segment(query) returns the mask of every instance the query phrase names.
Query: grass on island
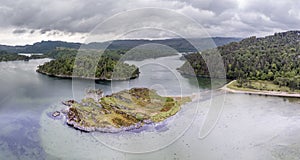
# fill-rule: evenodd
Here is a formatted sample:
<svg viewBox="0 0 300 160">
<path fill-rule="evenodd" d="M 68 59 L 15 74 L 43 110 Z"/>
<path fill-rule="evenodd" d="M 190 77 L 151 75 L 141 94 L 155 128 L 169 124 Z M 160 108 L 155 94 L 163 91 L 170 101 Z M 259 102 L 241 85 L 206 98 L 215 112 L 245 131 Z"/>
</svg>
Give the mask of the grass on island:
<svg viewBox="0 0 300 160">
<path fill-rule="evenodd" d="M 228 85 L 226 86 L 230 89 L 241 91 L 257 92 L 264 91 L 273 91 L 278 92 L 295 93 L 300 93 L 300 90 L 293 90 L 293 91 L 288 87 L 284 86 L 280 86 L 275 84 L 271 81 L 254 80 L 250 80 L 250 82 L 248 82 L 242 85 L 240 88 L 237 81 L 234 81 Z"/>
<path fill-rule="evenodd" d="M 186 103 L 191 101 L 191 97 L 164 97 L 157 94 L 156 91 L 145 88 L 132 88 L 134 89 L 120 91 L 120 92 L 111 94 L 104 97 L 97 101 L 92 98 L 85 98 L 79 103 L 74 103 L 70 108 L 68 115 L 70 121 L 76 122 L 79 126 L 86 127 L 94 127 L 98 128 L 113 127 L 115 128 L 126 127 L 139 123 L 142 123 L 146 120 L 150 120 L 153 122 L 160 122 L 171 116 L 175 115 L 180 109 L 182 105 Z"/>
</svg>

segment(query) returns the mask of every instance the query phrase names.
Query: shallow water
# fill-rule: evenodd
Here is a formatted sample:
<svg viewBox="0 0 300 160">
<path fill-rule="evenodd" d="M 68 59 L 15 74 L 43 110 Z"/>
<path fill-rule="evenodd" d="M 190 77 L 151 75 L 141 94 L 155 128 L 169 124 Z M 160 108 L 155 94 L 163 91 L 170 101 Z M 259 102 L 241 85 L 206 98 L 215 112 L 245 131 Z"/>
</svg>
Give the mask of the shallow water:
<svg viewBox="0 0 300 160">
<path fill-rule="evenodd" d="M 248 160 L 259 159 L 300 159 L 300 113 L 299 100 L 260 96 L 231 94 L 226 94 L 223 111 L 217 124 L 210 134 L 203 139 L 199 139 L 199 133 L 206 114 L 211 106 L 211 99 L 197 103 L 188 104 L 175 116 L 169 119 L 160 127 L 150 125 L 146 131 L 136 132 L 125 132 L 116 134 L 102 133 L 84 133 L 64 125 L 64 120 L 54 120 L 48 117 L 47 113 L 63 108 L 61 101 L 74 98 L 79 100 L 84 94 L 84 88 L 101 88 L 108 94 L 122 89 L 136 86 L 156 89 L 160 94 L 169 95 L 185 95 L 201 91 L 208 90 L 210 81 L 202 78 L 199 89 L 196 79 L 189 77 L 182 77 L 175 69 L 183 63 L 177 55 L 153 60 L 147 60 L 139 62 L 128 62 L 140 66 L 141 74 L 139 78 L 130 81 L 108 82 L 100 82 L 54 78 L 39 74 L 35 72 L 36 67 L 48 59 L 0 63 L 0 89 L 0 159 L 136 159 L 189 159 L 193 160 L 200 159 L 244 159 Z M 224 101 L 223 96 L 214 96 L 214 101 Z"/>
</svg>

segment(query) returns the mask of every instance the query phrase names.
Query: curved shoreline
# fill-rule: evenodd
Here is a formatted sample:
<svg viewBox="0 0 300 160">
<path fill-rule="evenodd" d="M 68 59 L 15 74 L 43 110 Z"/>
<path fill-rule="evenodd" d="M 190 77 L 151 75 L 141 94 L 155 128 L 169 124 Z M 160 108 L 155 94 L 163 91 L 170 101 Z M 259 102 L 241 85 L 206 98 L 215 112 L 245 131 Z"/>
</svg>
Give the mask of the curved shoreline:
<svg viewBox="0 0 300 160">
<path fill-rule="evenodd" d="M 263 91 L 259 90 L 253 91 L 245 91 L 232 89 L 227 86 L 229 85 L 236 81 L 237 80 L 233 80 L 222 87 L 220 89 L 225 91 L 227 92 L 240 94 L 263 95 L 268 96 L 283 97 L 296 98 L 300 98 L 300 93 L 291 93 L 285 92 L 269 91 Z"/>
<path fill-rule="evenodd" d="M 125 81 L 137 78 L 139 77 L 139 74 L 138 74 L 135 76 L 129 77 L 131 78 L 115 79 L 100 78 L 84 77 L 80 76 L 66 75 L 62 75 L 52 74 L 47 72 L 41 71 L 38 69 L 35 71 L 41 74 L 47 75 L 47 76 L 60 78 L 67 79 L 73 79 L 71 78 L 80 79 L 90 80 L 103 81 L 114 81 L 112 80 L 121 81 Z"/>
<path fill-rule="evenodd" d="M 142 127 L 142 124 L 140 123 L 136 123 L 138 124 L 131 125 L 127 127 L 122 127 L 118 128 L 114 127 L 102 127 L 104 128 L 98 127 L 86 127 L 82 126 L 75 122 L 67 120 L 66 123 L 73 128 L 74 128 L 81 131 L 86 132 L 93 132 L 98 131 L 96 132 L 111 133 L 118 133 L 124 131 L 128 131 L 140 128 Z"/>
<path fill-rule="evenodd" d="M 162 123 L 167 119 L 175 115 L 180 111 L 183 105 L 192 101 L 191 97 L 162 97 L 155 92 L 157 91 L 146 88 L 131 88 L 133 89 L 117 92 L 103 97 L 102 90 L 92 90 L 96 92 L 87 92 L 87 96 L 79 102 L 72 100 L 63 101 L 62 104 L 68 107 L 60 111 L 55 111 L 50 115 L 53 117 L 57 117 L 62 114 L 65 118 L 66 124 L 76 129 L 86 132 L 91 132 L 95 131 L 115 133 L 123 131 L 128 131 L 141 128 L 147 124 L 156 126 Z M 147 96 L 151 94 L 157 96 L 154 103 Z M 97 95 L 101 98 L 92 98 L 89 94 Z M 153 109 L 153 105 L 157 105 L 156 108 Z"/>
<path fill-rule="evenodd" d="M 177 116 L 178 116 L 178 113 L 182 112 L 182 108 L 179 109 L 177 113 L 168 117 L 162 121 L 158 122 L 154 122 L 150 120 L 145 120 L 129 126 L 123 126 L 119 128 L 110 126 L 111 127 L 102 127 L 104 128 L 98 127 L 85 127 L 73 121 L 69 121 L 67 116 L 66 114 L 62 114 L 66 120 L 67 121 L 65 121 L 67 125 L 77 130 L 88 133 L 91 132 L 113 133 L 118 133 L 128 131 L 133 131 L 133 132 L 137 130 L 143 131 L 147 129 L 148 126 L 156 127 L 164 125 L 167 125 L 169 121 L 173 119 Z M 63 119 L 61 118 L 60 118 L 58 119 Z"/>
</svg>

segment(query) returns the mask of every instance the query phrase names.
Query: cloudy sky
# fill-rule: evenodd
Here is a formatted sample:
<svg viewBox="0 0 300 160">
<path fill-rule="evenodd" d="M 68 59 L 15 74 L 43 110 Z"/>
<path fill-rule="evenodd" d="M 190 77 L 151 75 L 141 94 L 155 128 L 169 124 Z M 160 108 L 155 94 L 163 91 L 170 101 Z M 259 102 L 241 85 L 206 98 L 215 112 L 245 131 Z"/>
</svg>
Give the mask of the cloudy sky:
<svg viewBox="0 0 300 160">
<path fill-rule="evenodd" d="M 113 19 L 114 15 L 123 14 L 128 11 L 145 8 L 158 8 L 167 9 L 171 12 L 181 14 L 194 20 L 211 36 L 247 37 L 253 35 L 262 36 L 282 31 L 299 29 L 300 23 L 300 0 L 116 0 L 56 0 L 0 0 L 0 44 L 18 45 L 29 44 L 43 40 L 59 40 L 77 42 L 85 42 L 97 27 L 108 20 Z M 119 19 L 122 23 L 115 23 L 121 31 L 126 31 L 126 22 L 128 19 L 135 20 L 135 23 L 142 19 L 146 19 L 152 15 L 148 9 L 149 13 L 145 12 L 128 16 L 127 18 Z M 193 28 L 179 27 L 182 25 L 174 23 L 176 18 L 161 17 L 157 14 L 155 19 L 156 25 L 163 29 L 165 24 L 178 26 L 178 29 L 187 30 L 193 30 Z M 127 37 L 134 38 L 163 38 L 167 36 L 158 32 L 150 32 L 153 34 L 145 34 L 145 32 L 137 32 Z M 110 30 L 109 34 L 105 34 L 99 41 L 112 39 L 115 37 L 114 30 Z M 158 20 L 163 23 L 157 23 Z"/>
</svg>

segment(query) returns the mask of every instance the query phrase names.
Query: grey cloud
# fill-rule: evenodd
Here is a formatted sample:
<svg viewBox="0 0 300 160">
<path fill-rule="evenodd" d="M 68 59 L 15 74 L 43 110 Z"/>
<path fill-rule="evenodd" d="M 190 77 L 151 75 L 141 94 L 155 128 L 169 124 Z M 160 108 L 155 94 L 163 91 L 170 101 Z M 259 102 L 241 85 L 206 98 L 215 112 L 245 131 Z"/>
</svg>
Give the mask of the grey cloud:
<svg viewBox="0 0 300 160">
<path fill-rule="evenodd" d="M 13 34 L 22 34 L 28 32 L 24 29 L 15 29 L 13 32 Z"/>
<path fill-rule="evenodd" d="M 99 0 L 89 0 L 83 1 L 79 0 L 63 1 L 43 0 L 45 1 L 35 0 L 26 1 L 20 0 L 15 1 L 7 0 L 2 0 L 0 7 L 0 27 L 27 28 L 32 35 L 36 29 L 41 34 L 48 34 L 49 36 L 60 35 L 57 31 L 71 33 L 89 33 L 100 23 L 109 17 L 120 12 L 139 8 L 148 7 L 168 8 L 184 14 L 196 20 L 209 31 L 212 36 L 249 36 L 249 34 L 262 34 L 274 32 L 274 29 L 281 30 L 296 29 L 300 24 L 300 1 L 288 0 L 277 0 L 279 1 L 269 0 L 264 1 L 258 0 L 177 0 L 121 0 L 117 1 Z M 144 13 L 133 18 L 140 19 L 146 18 L 152 13 Z M 162 21 L 168 21 L 167 18 Z"/>
<path fill-rule="evenodd" d="M 50 36 L 54 36 L 61 35 L 61 33 L 57 31 L 50 31 L 52 32 L 47 31 L 50 32 L 46 35 L 49 37 Z"/>
<path fill-rule="evenodd" d="M 40 34 L 45 34 L 50 31 L 52 30 L 48 29 L 42 29 L 41 31 L 40 29 Z"/>
<path fill-rule="evenodd" d="M 237 0 L 203 0 L 190 0 L 186 1 L 182 1 L 185 2 L 196 8 L 202 9 L 209 10 L 215 13 L 219 14 L 224 12 L 224 11 L 237 8 L 238 4 Z"/>
</svg>

